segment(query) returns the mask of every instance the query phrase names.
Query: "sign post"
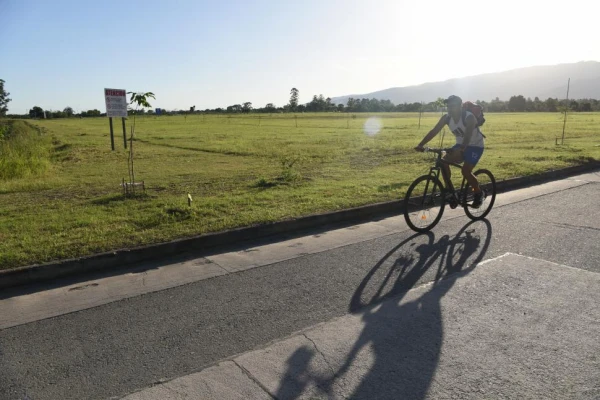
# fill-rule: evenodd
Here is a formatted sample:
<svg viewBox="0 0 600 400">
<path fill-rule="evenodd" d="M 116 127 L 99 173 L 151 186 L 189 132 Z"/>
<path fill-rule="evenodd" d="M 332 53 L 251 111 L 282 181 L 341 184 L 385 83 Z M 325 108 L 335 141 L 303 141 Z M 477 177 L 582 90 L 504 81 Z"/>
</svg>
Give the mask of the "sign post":
<svg viewBox="0 0 600 400">
<path fill-rule="evenodd" d="M 115 148 L 114 143 L 113 124 L 112 117 L 109 117 L 110 132 L 111 144 L 111 148 L 114 152 Z"/>
<path fill-rule="evenodd" d="M 127 141 L 126 136 L 125 119 L 127 119 L 123 117 L 122 120 L 123 136 L 124 144 L 124 148 L 127 149 Z"/>
<path fill-rule="evenodd" d="M 105 88 L 104 91 L 107 117 L 109 117 L 111 140 L 111 147 L 114 151 L 114 138 L 112 121 L 112 117 L 122 117 L 125 149 L 127 148 L 125 130 L 125 119 L 127 116 L 127 108 L 126 91 L 123 89 L 111 89 Z"/>
</svg>

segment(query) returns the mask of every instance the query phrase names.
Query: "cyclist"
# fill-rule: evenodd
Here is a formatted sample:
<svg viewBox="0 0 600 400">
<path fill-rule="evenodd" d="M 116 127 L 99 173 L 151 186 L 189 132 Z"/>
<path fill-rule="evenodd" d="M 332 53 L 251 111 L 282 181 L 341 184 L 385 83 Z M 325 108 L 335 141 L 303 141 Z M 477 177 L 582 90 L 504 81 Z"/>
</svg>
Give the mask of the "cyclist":
<svg viewBox="0 0 600 400">
<path fill-rule="evenodd" d="M 444 158 L 447 161 L 457 163 L 464 163 L 462 166 L 462 174 L 474 190 L 474 200 L 472 206 L 476 208 L 481 207 L 483 195 L 476 177 L 473 174 L 473 169 L 478 162 L 482 155 L 484 150 L 484 137 L 477 124 L 476 118 L 472 113 L 462 110 L 462 98 L 451 94 L 444 102 L 447 106 L 448 114 L 443 115 L 435 126 L 414 149 L 418 151 L 424 151 L 424 145 L 431 140 L 447 125 L 456 138 L 456 143 Z M 446 185 L 446 187 L 450 187 L 451 172 L 449 165 L 442 163 L 443 175 Z M 456 204 L 451 204 L 452 209 L 456 207 Z"/>
</svg>

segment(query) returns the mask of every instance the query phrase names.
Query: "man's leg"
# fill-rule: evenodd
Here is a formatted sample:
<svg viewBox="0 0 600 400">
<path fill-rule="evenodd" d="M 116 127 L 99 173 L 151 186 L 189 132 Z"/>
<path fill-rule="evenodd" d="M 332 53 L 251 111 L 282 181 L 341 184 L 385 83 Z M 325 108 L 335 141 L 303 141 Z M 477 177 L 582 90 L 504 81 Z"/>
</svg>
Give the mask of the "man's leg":
<svg viewBox="0 0 600 400">
<path fill-rule="evenodd" d="M 474 147 L 468 146 L 463 154 L 464 163 L 461 171 L 463 176 L 464 176 L 475 193 L 480 193 L 481 191 L 477 178 L 474 176 L 472 172 L 475 166 L 478 162 L 481 157 L 483 152 L 483 148 Z"/>
<path fill-rule="evenodd" d="M 475 208 L 479 208 L 482 204 L 483 200 L 483 194 L 479 185 L 477 178 L 473 175 L 472 171 L 475 165 L 465 162 L 462 168 L 462 173 L 469 183 L 469 184 L 473 189 L 474 194 L 473 199 L 471 206 Z"/>
<path fill-rule="evenodd" d="M 442 170 L 442 175 L 446 188 L 448 188 L 450 187 L 449 183 L 451 179 L 451 173 L 449 165 L 448 165 L 444 163 L 441 164 Z"/>
<path fill-rule="evenodd" d="M 462 167 L 462 174 L 466 179 L 471 187 L 472 187 L 474 192 L 477 193 L 481 192 L 481 190 L 477 179 L 473 174 L 472 172 L 475 165 L 465 162 Z"/>
<path fill-rule="evenodd" d="M 483 152 L 483 148 L 471 147 L 467 147 L 463 155 L 464 162 L 463 166 L 461 170 L 462 174 L 468 182 L 473 189 L 474 194 L 473 199 L 472 207 L 478 208 L 481 206 L 483 199 L 483 194 L 479 185 L 477 178 L 472 174 L 473 169 L 480 159 Z"/>
<path fill-rule="evenodd" d="M 443 177 L 446 188 L 449 189 L 451 186 L 451 169 L 449 165 L 444 163 L 441 163 Z M 460 151 L 456 150 L 449 153 L 443 159 L 450 162 L 458 163 L 462 162 L 462 156 Z"/>
</svg>

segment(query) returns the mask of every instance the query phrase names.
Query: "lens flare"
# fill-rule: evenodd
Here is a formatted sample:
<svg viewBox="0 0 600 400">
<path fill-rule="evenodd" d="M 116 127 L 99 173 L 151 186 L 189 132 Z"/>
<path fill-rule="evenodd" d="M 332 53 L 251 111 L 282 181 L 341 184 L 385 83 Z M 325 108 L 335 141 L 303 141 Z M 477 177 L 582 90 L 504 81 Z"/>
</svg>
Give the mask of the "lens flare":
<svg viewBox="0 0 600 400">
<path fill-rule="evenodd" d="M 381 131 L 382 124 L 380 119 L 376 117 L 371 117 L 366 120 L 366 121 L 363 128 L 364 132 L 369 136 L 373 136 L 379 133 L 380 129 Z"/>
</svg>

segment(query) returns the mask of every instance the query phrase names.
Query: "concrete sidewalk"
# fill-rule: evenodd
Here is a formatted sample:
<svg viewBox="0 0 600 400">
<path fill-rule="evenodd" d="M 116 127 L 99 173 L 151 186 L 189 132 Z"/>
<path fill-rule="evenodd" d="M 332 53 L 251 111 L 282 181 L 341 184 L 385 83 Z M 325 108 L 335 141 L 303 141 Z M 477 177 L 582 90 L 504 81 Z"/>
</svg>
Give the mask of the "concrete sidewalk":
<svg viewBox="0 0 600 400">
<path fill-rule="evenodd" d="M 415 288 L 398 297 L 381 301 L 365 298 L 358 299 L 368 306 L 359 313 L 347 315 L 315 326 L 263 348 L 230 358 L 197 373 L 161 383 L 127 396 L 127 400 L 158 399 L 302 399 L 308 398 L 399 399 L 511 398 L 517 399 L 599 399 L 600 392 L 600 274 L 508 253 L 503 256 L 483 262 L 467 270 L 449 275 L 449 271 L 438 270 L 436 282 Z M 384 291 L 388 280 L 365 282 Z"/>
</svg>

